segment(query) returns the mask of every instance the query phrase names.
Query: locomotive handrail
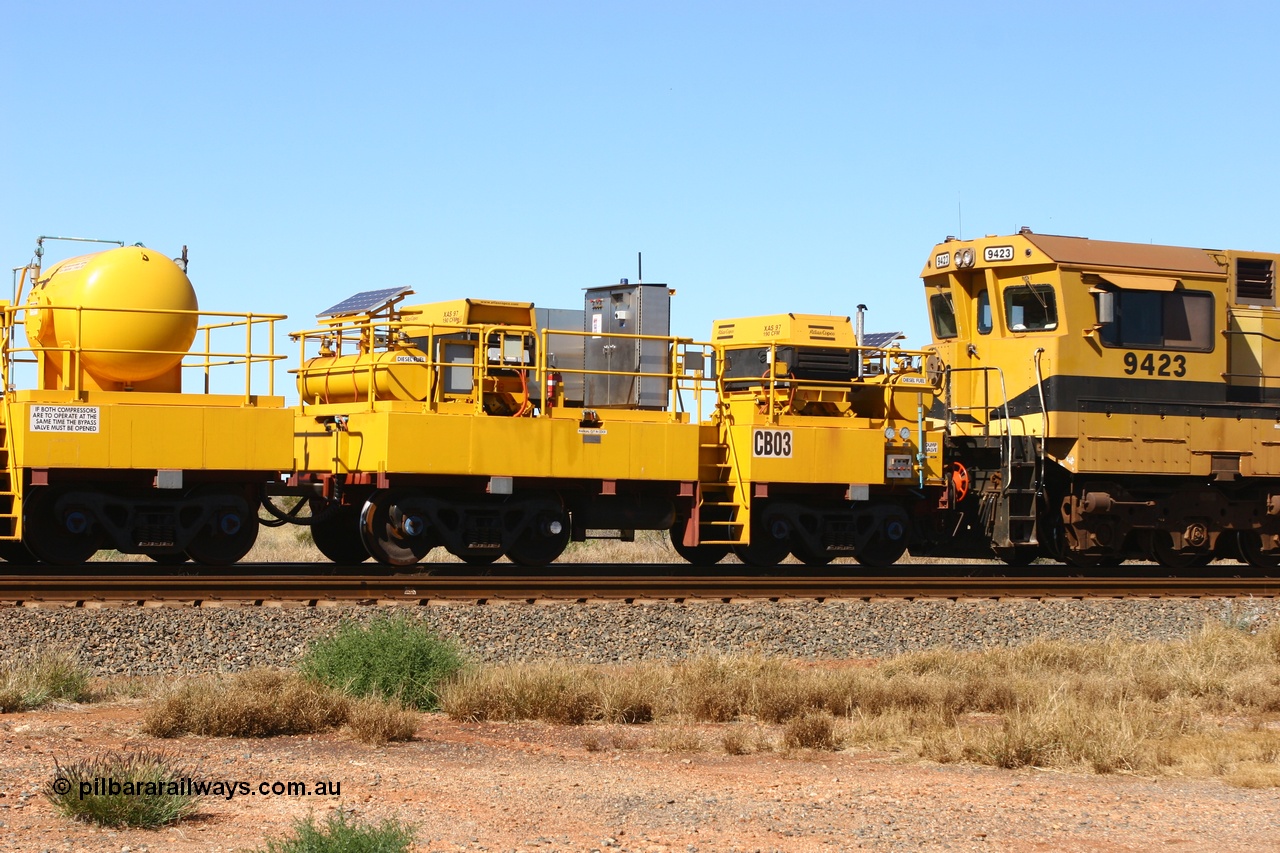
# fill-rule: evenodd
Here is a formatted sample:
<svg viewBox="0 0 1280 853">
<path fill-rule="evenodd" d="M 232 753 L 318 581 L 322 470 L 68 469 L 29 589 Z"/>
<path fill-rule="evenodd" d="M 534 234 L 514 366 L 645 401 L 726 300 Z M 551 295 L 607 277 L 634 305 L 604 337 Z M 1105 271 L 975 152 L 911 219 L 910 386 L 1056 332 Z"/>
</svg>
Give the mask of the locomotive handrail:
<svg viewBox="0 0 1280 853">
<path fill-rule="evenodd" d="M 952 421 L 952 413 L 958 411 L 982 411 L 987 414 L 982 421 L 985 436 L 990 437 L 991 421 L 989 413 L 993 408 L 990 404 L 990 389 L 985 374 L 995 372 L 998 376 L 1002 402 L 994 408 L 1003 408 L 1002 428 L 999 436 L 1002 440 L 1001 452 L 1008 469 L 1006 473 L 1006 483 L 1012 481 L 1012 461 L 1013 437 L 1009 427 L 1011 420 L 1008 407 L 1008 398 L 1003 369 L 997 366 L 955 367 L 948 366 L 945 370 L 944 386 L 946 390 L 946 421 L 945 430 L 949 434 Z M 951 374 L 963 372 L 984 372 L 983 390 L 984 406 L 957 406 L 952 403 L 951 386 Z M 1043 434 L 1047 423 L 1041 427 Z"/>
</svg>

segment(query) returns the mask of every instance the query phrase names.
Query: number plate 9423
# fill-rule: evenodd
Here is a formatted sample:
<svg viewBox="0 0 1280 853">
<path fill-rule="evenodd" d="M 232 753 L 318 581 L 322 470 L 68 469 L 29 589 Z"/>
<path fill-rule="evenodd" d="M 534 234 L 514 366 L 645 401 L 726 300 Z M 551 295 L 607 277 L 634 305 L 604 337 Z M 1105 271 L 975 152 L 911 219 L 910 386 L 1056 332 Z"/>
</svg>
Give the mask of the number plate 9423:
<svg viewBox="0 0 1280 853">
<path fill-rule="evenodd" d="M 1187 371 L 1185 355 L 1177 355 L 1146 353 L 1143 357 L 1134 352 L 1125 352 L 1123 356 L 1124 371 L 1125 375 L 1134 375 L 1141 372 L 1149 376 L 1172 377 L 1180 378 L 1185 376 Z"/>
</svg>

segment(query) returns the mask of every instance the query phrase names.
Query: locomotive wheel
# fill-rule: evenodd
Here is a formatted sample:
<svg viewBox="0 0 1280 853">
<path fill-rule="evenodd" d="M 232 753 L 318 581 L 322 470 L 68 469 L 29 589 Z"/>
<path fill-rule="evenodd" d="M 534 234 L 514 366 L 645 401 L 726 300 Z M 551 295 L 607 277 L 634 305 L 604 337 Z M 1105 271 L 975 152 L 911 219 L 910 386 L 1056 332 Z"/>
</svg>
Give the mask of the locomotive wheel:
<svg viewBox="0 0 1280 853">
<path fill-rule="evenodd" d="M 688 519 L 678 518 L 669 531 L 670 540 L 673 548 L 682 559 L 693 565 L 708 566 L 717 564 L 729 554 L 730 547 L 726 545 L 717 545 L 701 544 L 697 546 L 687 546 L 683 544 L 684 532 Z"/>
<path fill-rule="evenodd" d="M 250 551 L 256 540 L 260 528 L 256 504 L 249 508 L 241 492 L 233 487 L 201 486 L 191 492 L 192 496 L 217 496 L 225 500 L 225 504 L 215 512 L 208 526 L 200 530 L 187 545 L 186 553 L 194 561 L 205 565 L 226 566 L 236 563 Z"/>
<path fill-rule="evenodd" d="M 564 551 L 570 539 L 570 529 L 569 520 L 563 509 L 558 508 L 553 512 L 539 512 L 533 521 L 508 549 L 507 556 L 515 564 L 527 567 L 542 567 L 554 562 Z"/>
<path fill-rule="evenodd" d="M 23 543 L 35 558 L 50 565 L 69 566 L 83 564 L 99 550 L 100 540 L 99 532 L 89 524 L 80 524 L 85 514 L 73 506 L 57 507 L 58 500 L 65 492 L 52 486 L 33 489 L 24 502 L 24 532 Z"/>
<path fill-rule="evenodd" d="M 1182 569 L 1208 565 L 1213 559 L 1212 553 L 1189 550 L 1179 551 L 1173 548 L 1172 538 L 1168 532 L 1156 530 L 1152 532 L 1149 547 L 1149 555 L 1163 567 L 1173 569 Z"/>
<path fill-rule="evenodd" d="M 381 564 L 392 566 L 409 566 L 418 563 L 437 544 L 435 532 L 429 526 L 425 513 L 418 511 L 412 504 L 412 492 L 380 490 L 372 494 L 361 511 L 359 529 L 364 546 L 372 557 Z"/>
<path fill-rule="evenodd" d="M 1262 549 L 1262 536 L 1254 531 L 1240 531 L 1237 536 L 1237 547 L 1241 561 L 1258 568 L 1274 568 L 1280 565 L 1280 549 L 1265 553 Z"/>
<path fill-rule="evenodd" d="M 361 513 L 358 507 L 345 505 L 338 508 L 320 523 L 314 523 L 309 527 L 313 541 L 317 548 L 326 558 L 335 563 L 345 565 L 354 565 L 366 562 L 370 557 L 361 534 Z"/>
<path fill-rule="evenodd" d="M 1011 567 L 1025 567 L 1031 565 L 1039 555 L 1039 548 L 1032 546 L 1024 546 L 1005 550 L 997 555 L 1002 562 Z"/>
</svg>

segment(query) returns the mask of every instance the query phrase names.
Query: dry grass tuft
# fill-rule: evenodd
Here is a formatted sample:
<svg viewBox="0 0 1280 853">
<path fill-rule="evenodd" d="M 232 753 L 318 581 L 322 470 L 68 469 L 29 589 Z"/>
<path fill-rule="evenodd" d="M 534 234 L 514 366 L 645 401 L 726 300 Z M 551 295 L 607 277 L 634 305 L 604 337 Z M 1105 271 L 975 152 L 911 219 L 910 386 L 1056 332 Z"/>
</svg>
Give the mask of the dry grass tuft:
<svg viewBox="0 0 1280 853">
<path fill-rule="evenodd" d="M 146 734 L 167 738 L 189 733 L 212 736 L 251 737 L 312 733 L 336 727 L 345 722 L 349 712 L 349 700 L 342 694 L 292 673 L 264 668 L 257 668 L 223 678 L 203 678 L 185 682 L 150 708 L 144 718 L 142 729 Z"/>
<path fill-rule="evenodd" d="M 687 751 L 676 742 L 693 739 L 691 723 L 728 724 L 719 741 L 725 752 L 736 755 L 773 747 L 749 735 L 745 726 L 778 725 L 786 748 L 831 749 L 843 744 L 897 750 L 941 762 L 969 761 L 1000 767 L 1072 767 L 1099 773 L 1174 773 L 1237 780 L 1237 784 L 1269 785 L 1280 749 L 1280 627 L 1256 634 L 1214 622 L 1189 640 L 1163 643 L 1038 641 L 1018 648 L 975 652 L 940 650 L 897 656 L 868 666 L 804 667 L 761 657 L 701 657 L 679 663 L 594 667 L 559 663 L 485 667 L 472 670 L 445 690 L 443 708 L 456 719 L 536 719 L 563 723 L 656 721 L 665 724 L 656 736 L 658 748 Z M 583 744 L 605 749 L 599 735 L 589 735 Z"/>
<path fill-rule="evenodd" d="M 783 728 L 783 743 L 786 748 L 791 749 L 838 750 L 841 746 L 841 738 L 837 735 L 835 717 L 826 711 L 804 713 L 789 720 Z"/>
<path fill-rule="evenodd" d="M 701 752 L 705 750 L 707 745 L 701 733 L 692 727 L 683 725 L 660 726 L 653 735 L 652 743 L 655 748 L 665 753 L 686 753 Z"/>
<path fill-rule="evenodd" d="M 51 650 L 26 655 L 0 667 L 0 713 L 9 713 L 36 708 L 54 701 L 85 702 L 91 697 L 89 672 L 73 654 L 59 650 Z"/>
<path fill-rule="evenodd" d="M 350 705 L 346 720 L 347 726 L 355 737 L 362 742 L 379 746 L 394 741 L 408 741 L 413 739 L 419 722 L 419 714 L 397 702 L 389 702 L 377 699 L 366 698 L 353 701 Z"/>
</svg>

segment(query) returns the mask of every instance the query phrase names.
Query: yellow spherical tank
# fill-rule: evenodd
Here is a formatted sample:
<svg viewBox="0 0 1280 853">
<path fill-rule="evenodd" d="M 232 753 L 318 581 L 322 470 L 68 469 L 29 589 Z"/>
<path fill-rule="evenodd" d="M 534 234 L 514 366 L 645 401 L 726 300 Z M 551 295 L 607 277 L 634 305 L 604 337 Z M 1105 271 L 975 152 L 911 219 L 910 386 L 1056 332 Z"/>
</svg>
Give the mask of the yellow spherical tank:
<svg viewBox="0 0 1280 853">
<path fill-rule="evenodd" d="M 369 399 L 369 387 L 371 376 L 374 386 L 374 401 L 420 402 L 426 400 L 429 393 L 431 372 L 428 368 L 426 355 L 415 347 L 397 350 L 338 357 L 323 356 L 307 360 L 299 374 L 299 392 L 303 402 L 310 404 L 362 402 Z"/>
<path fill-rule="evenodd" d="M 47 347 L 80 348 L 80 365 L 94 379 L 128 383 L 151 379 L 175 368 L 192 345 L 198 324 L 198 302 L 193 287 L 183 270 L 164 254 L 138 245 L 63 260 L 48 270 L 34 286 L 28 303 L 27 333 L 31 343 Z M 152 313 L 173 310 L 192 313 Z M 129 352 L 105 352 L 101 350 L 125 350 Z"/>
</svg>

